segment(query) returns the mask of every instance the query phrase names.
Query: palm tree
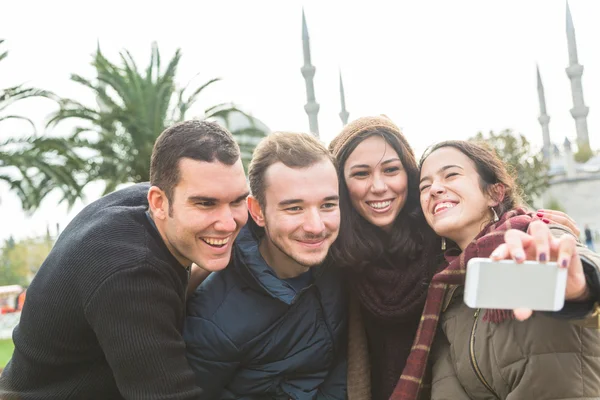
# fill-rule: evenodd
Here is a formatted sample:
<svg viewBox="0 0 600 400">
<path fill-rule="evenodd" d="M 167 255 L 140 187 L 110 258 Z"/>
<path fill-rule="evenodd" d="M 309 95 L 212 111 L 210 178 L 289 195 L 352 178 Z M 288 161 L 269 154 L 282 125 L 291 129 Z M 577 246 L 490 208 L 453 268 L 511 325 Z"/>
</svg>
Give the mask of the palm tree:
<svg viewBox="0 0 600 400">
<path fill-rule="evenodd" d="M 67 201 L 70 207 L 81 194 L 81 187 L 76 178 L 76 171 L 82 167 L 82 161 L 58 139 L 37 136 L 34 123 L 27 117 L 8 113 L 7 109 L 16 102 L 29 98 L 42 97 L 53 99 L 56 97 L 50 92 L 20 85 L 4 89 L 0 89 L 0 123 L 9 120 L 22 120 L 31 125 L 33 133 L 27 136 L 11 137 L 0 136 L 0 181 L 7 183 L 10 189 L 15 192 L 20 199 L 24 210 L 29 211 L 35 210 L 49 193 L 55 189 L 59 189 L 63 195 L 62 200 Z M 0 56 L 0 62 L 6 58 L 8 51 L 1 51 Z M 0 46 L 5 41 L 0 38 Z"/>
<path fill-rule="evenodd" d="M 98 102 L 92 107 L 70 99 L 62 99 L 60 108 L 49 122 L 49 127 L 66 120 L 77 119 L 82 122 L 68 139 L 68 144 L 81 154 L 85 153 L 88 159 L 86 171 L 87 182 L 101 180 L 106 183 L 105 193 L 112 192 L 120 183 L 149 181 L 149 161 L 155 140 L 164 129 L 174 123 L 182 121 L 187 118 L 190 109 L 204 90 L 221 79 L 212 79 L 193 89 L 188 85 L 182 88 L 177 87 L 175 80 L 177 70 L 181 57 L 181 51 L 177 50 L 163 70 L 158 45 L 153 43 L 149 65 L 143 70 L 139 69 L 131 54 L 126 50 L 120 53 L 120 66 L 107 59 L 98 48 L 91 63 L 96 70 L 97 76 L 93 80 L 74 74 L 70 79 L 92 90 Z M 204 110 L 204 118 L 225 118 L 235 108 L 228 104 L 219 104 Z"/>
<path fill-rule="evenodd" d="M 216 117 L 211 118 L 229 130 L 234 136 L 240 147 L 241 153 L 241 157 L 245 171 L 248 171 L 248 167 L 252 157 L 254 149 L 261 139 L 271 131 L 264 123 L 250 115 L 238 109 L 232 109 Z"/>
</svg>

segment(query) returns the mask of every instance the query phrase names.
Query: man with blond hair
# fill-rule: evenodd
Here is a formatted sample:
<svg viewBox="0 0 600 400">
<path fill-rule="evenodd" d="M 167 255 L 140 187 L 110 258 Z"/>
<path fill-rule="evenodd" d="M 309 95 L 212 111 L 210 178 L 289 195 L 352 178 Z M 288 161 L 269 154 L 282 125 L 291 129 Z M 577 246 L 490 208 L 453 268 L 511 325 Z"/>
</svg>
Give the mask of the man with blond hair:
<svg viewBox="0 0 600 400">
<path fill-rule="evenodd" d="M 189 303 L 184 335 L 190 364 L 204 390 L 202 399 L 268 398 L 273 399 L 346 399 L 346 301 L 338 270 L 326 260 L 329 248 L 338 235 L 340 222 L 338 179 L 333 158 L 322 144 L 311 135 L 277 132 L 263 139 L 256 148 L 249 169 L 250 196 L 247 201 L 251 218 L 236 240 L 232 260 L 227 269 L 212 274 L 197 290 Z"/>
</svg>

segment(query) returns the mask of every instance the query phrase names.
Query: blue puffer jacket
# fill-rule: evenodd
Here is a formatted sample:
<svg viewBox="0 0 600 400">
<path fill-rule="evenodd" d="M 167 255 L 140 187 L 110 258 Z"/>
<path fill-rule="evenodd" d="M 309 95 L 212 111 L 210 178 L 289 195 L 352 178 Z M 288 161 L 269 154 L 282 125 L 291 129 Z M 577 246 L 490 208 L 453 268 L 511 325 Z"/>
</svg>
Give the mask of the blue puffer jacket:
<svg viewBox="0 0 600 400">
<path fill-rule="evenodd" d="M 197 290 L 188 303 L 188 315 L 184 332 L 189 362 L 195 372 L 197 383 L 204 391 L 203 399 L 346 399 L 346 298 L 339 271 L 332 266 L 315 267 L 313 271 L 313 283 L 297 293 L 288 283 L 279 279 L 265 262 L 258 250 L 258 241 L 246 226 L 236 240 L 232 261 L 226 269 L 212 274 Z"/>
</svg>

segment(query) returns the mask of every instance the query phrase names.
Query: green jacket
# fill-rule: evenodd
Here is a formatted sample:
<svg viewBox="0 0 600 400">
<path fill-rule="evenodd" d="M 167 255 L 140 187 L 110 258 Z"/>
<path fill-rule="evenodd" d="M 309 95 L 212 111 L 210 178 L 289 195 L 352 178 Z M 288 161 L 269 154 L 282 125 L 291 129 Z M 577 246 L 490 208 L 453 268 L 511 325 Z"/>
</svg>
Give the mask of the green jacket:
<svg viewBox="0 0 600 400">
<path fill-rule="evenodd" d="M 579 319 L 562 319 L 557 315 L 535 313 L 529 320 L 522 322 L 511 320 L 498 324 L 483 321 L 484 310 L 474 310 L 465 305 L 462 299 L 463 287 L 452 287 L 447 293 L 440 321 L 440 329 L 433 344 L 431 357 L 433 363 L 432 400 L 503 399 L 511 400 L 588 399 L 600 399 L 600 332 L 598 328 L 597 303 L 592 314 L 579 315 Z M 578 252 L 597 279 L 600 268 L 600 256 L 580 245 Z M 564 233 L 557 227 L 551 227 L 553 235 Z"/>
</svg>

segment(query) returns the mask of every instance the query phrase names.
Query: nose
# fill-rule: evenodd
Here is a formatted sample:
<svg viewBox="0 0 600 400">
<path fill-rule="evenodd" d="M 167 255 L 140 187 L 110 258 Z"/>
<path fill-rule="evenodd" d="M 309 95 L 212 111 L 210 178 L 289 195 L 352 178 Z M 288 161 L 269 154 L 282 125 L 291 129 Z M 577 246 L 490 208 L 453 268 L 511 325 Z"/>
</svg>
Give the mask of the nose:
<svg viewBox="0 0 600 400">
<path fill-rule="evenodd" d="M 324 229 L 324 224 L 320 214 L 317 209 L 310 209 L 305 215 L 303 226 L 303 230 L 308 233 L 316 235 L 320 235 Z"/>
<path fill-rule="evenodd" d="M 232 233 L 236 230 L 237 226 L 231 207 L 227 205 L 220 210 L 217 216 L 217 220 L 215 224 L 215 230 L 220 231 L 218 232 Z"/>
<path fill-rule="evenodd" d="M 445 187 L 437 180 L 435 180 L 431 185 L 429 191 L 431 196 L 439 195 L 444 193 L 445 191 Z"/>
<path fill-rule="evenodd" d="M 371 186 L 371 192 L 375 194 L 379 194 L 383 193 L 387 190 L 387 186 L 382 178 L 377 174 L 373 176 L 373 178 Z"/>
</svg>

